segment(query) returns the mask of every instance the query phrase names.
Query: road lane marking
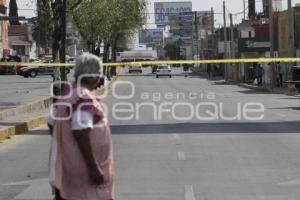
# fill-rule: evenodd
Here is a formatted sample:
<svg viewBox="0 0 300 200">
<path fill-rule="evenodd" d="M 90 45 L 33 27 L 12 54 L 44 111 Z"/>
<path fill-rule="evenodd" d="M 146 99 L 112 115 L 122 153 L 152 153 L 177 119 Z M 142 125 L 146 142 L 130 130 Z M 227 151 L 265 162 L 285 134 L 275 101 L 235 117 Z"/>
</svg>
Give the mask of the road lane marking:
<svg viewBox="0 0 300 200">
<path fill-rule="evenodd" d="M 178 160 L 181 161 L 186 161 L 186 157 L 184 152 L 178 152 Z"/>
<path fill-rule="evenodd" d="M 193 189 L 193 186 L 191 185 L 185 185 L 185 200 L 196 200 L 195 197 Z"/>
<path fill-rule="evenodd" d="M 179 134 L 173 134 L 174 139 L 179 140 L 180 140 L 180 138 Z"/>
<path fill-rule="evenodd" d="M 26 189 L 15 197 L 14 200 L 27 200 L 44 199 L 46 200 L 53 199 L 51 189 L 48 178 L 44 178 L 42 179 L 28 180 L 24 181 L 11 183 L 5 184 L 2 185 L 4 186 L 8 186 L 25 185 L 29 185 L 27 189 Z"/>
<path fill-rule="evenodd" d="M 176 145 L 181 145 L 181 143 L 180 139 L 181 139 L 179 134 L 173 134 L 173 137 L 176 143 Z"/>
<path fill-rule="evenodd" d="M 281 117 L 287 117 L 287 115 L 281 114 L 277 114 Z"/>
<path fill-rule="evenodd" d="M 300 185 L 300 179 L 296 179 L 294 180 L 288 181 L 286 182 L 282 182 L 278 184 L 280 185 Z"/>
</svg>

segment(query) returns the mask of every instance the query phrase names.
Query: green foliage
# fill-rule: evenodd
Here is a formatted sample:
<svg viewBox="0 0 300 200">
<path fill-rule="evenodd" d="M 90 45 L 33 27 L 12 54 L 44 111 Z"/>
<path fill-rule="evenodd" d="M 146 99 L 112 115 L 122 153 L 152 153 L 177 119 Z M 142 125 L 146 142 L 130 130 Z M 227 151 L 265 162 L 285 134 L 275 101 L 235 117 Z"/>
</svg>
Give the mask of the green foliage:
<svg viewBox="0 0 300 200">
<path fill-rule="evenodd" d="M 126 37 L 130 37 L 134 32 L 144 24 L 146 16 L 145 17 L 144 11 L 146 7 L 145 2 L 137 0 L 83 0 L 75 9 L 71 10 L 74 20 L 80 33 L 90 44 L 94 43 L 99 40 L 108 43 L 112 43 L 115 38 L 119 37 L 120 33 L 125 34 Z"/>
<path fill-rule="evenodd" d="M 146 4 L 145 0 L 67 0 L 67 15 L 72 17 L 80 34 L 88 43 L 91 47 L 90 50 L 93 51 L 96 43 L 104 43 L 107 47 L 112 46 L 114 50 L 119 49 L 126 49 L 126 44 L 129 39 L 146 21 L 146 13 L 145 15 Z M 56 41 L 61 41 L 61 33 L 59 29 L 60 25 L 60 9 L 63 3 L 63 0 L 39 0 L 44 7 L 38 7 L 38 13 L 40 12 L 43 17 L 48 19 L 42 19 L 43 23 L 41 24 L 48 24 L 53 31 L 53 48 L 57 49 L 59 45 Z M 52 23 L 46 21 L 51 18 Z M 46 12 L 42 10 L 46 8 Z"/>
<path fill-rule="evenodd" d="M 17 19 L 12 19 L 8 22 L 10 22 L 10 25 L 20 25 L 20 23 L 18 19 L 17 20 L 18 16 L 18 7 L 16 1 L 17 0 L 10 0 L 9 7 L 9 17 L 12 17 Z"/>
<path fill-rule="evenodd" d="M 178 42 L 173 42 L 175 43 L 170 43 L 166 44 L 166 47 L 165 45 L 164 49 L 166 52 L 166 56 L 170 58 L 172 60 L 177 60 L 181 59 L 180 52 L 180 46 Z"/>
<path fill-rule="evenodd" d="M 49 49 L 52 45 L 52 38 L 53 32 L 51 12 L 50 4 L 45 4 L 44 5 L 42 1 L 37 1 L 37 17 L 33 18 L 31 22 L 33 25 L 33 38 L 37 43 L 38 46 L 44 49 Z"/>
</svg>

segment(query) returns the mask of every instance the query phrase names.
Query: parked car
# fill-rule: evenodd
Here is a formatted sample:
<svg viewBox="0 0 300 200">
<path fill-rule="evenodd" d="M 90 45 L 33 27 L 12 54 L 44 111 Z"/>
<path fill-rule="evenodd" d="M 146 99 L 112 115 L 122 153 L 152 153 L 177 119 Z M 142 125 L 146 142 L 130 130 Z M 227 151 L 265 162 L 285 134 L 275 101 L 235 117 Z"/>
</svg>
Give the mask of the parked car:
<svg viewBox="0 0 300 200">
<path fill-rule="evenodd" d="M 130 66 L 129 69 L 128 73 L 129 72 L 130 73 L 135 72 L 142 73 L 142 66 Z"/>
<path fill-rule="evenodd" d="M 37 66 L 39 67 L 33 66 L 27 66 L 29 67 L 24 67 L 19 70 L 17 74 L 22 76 L 26 78 L 31 77 L 31 78 L 35 78 L 36 76 L 43 75 L 49 75 L 53 76 L 55 68 L 51 66 Z M 70 73 L 70 69 L 68 67 L 66 70 L 67 74 Z M 48 61 L 47 61 L 43 63 L 52 63 Z"/>
<path fill-rule="evenodd" d="M 159 76 L 169 76 L 171 79 L 172 75 L 171 72 L 172 72 L 171 67 L 168 65 L 159 65 L 156 71 L 156 78 L 159 78 Z"/>
</svg>

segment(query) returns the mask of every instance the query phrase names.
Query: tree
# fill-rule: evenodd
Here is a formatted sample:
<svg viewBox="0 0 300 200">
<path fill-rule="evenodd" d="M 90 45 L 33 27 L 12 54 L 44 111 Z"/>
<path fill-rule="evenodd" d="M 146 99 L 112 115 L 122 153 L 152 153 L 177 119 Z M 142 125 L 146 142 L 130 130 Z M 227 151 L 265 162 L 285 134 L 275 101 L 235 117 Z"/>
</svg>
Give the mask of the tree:
<svg viewBox="0 0 300 200">
<path fill-rule="evenodd" d="M 166 53 L 166 56 L 170 58 L 172 60 L 177 60 L 181 59 L 180 50 L 180 46 L 178 41 L 176 42 L 166 44 L 166 47 L 165 45 L 164 49 Z"/>
<path fill-rule="evenodd" d="M 11 26 L 12 25 L 20 25 L 20 23 L 18 19 L 18 8 L 16 0 L 10 0 L 9 7 L 9 17 L 14 18 L 9 20 Z"/>
<path fill-rule="evenodd" d="M 46 7 L 49 11 L 50 14 L 51 12 L 51 16 L 52 24 L 51 22 L 52 34 L 52 52 L 53 60 L 55 61 L 59 59 L 61 63 L 64 63 L 65 61 L 66 47 L 65 49 L 66 41 L 66 36 L 65 32 L 66 30 L 67 0 L 39 0 L 41 4 L 41 8 Z M 70 5 L 72 9 L 74 9 L 83 1 L 81 0 L 69 0 L 67 5 Z M 62 67 L 61 70 L 61 80 L 65 81 L 66 79 L 67 81 L 66 71 L 64 67 Z"/>
<path fill-rule="evenodd" d="M 87 0 L 80 3 L 77 8 L 72 11 L 74 20 L 81 35 L 86 40 L 89 47 L 90 52 L 96 53 L 95 48 L 96 43 L 100 44 L 104 44 L 104 48 L 103 61 L 108 63 L 109 59 L 109 49 L 112 48 L 112 60 L 115 61 L 116 59 L 116 53 L 119 46 L 119 42 L 123 42 L 128 40 L 145 22 L 146 17 L 144 12 L 146 8 L 145 1 L 137 0 L 93 0 L 87 1 Z M 108 72 L 104 67 L 104 73 Z"/>
<path fill-rule="evenodd" d="M 96 44 L 104 44 L 104 49 L 103 61 L 106 62 L 108 61 L 109 50 L 112 46 L 114 54 L 117 50 L 119 41 L 123 42 L 133 35 L 134 32 L 144 24 L 145 20 L 145 12 L 146 5 L 144 0 L 67 0 L 41 0 L 43 6 L 50 10 L 52 23 L 51 24 L 53 36 L 53 43 L 52 47 L 53 55 L 53 59 L 56 60 L 60 55 L 60 61 L 64 62 L 65 44 L 64 31 L 64 21 L 66 12 L 65 11 L 65 6 L 67 6 L 67 13 L 72 16 L 80 34 L 86 40 L 89 47 L 89 51 L 96 54 Z"/>
<path fill-rule="evenodd" d="M 37 1 L 37 17 L 34 18 L 30 21 L 33 25 L 33 39 L 37 42 L 38 50 L 40 50 L 40 48 L 44 49 L 48 54 L 47 50 L 50 49 L 53 40 L 52 39 L 53 32 L 52 23 L 53 25 L 52 20 L 50 5 L 49 4 L 45 4 L 44 5 L 42 1 Z"/>
</svg>

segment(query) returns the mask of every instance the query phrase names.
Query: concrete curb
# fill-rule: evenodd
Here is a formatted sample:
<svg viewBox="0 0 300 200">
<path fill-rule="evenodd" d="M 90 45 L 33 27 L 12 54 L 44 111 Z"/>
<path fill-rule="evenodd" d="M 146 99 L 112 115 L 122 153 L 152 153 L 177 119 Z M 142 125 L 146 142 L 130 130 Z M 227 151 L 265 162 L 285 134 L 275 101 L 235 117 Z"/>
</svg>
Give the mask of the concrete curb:
<svg viewBox="0 0 300 200">
<path fill-rule="evenodd" d="M 39 117 L 41 116 L 34 118 L 26 122 L 17 123 L 16 125 L 3 128 L 0 129 L 0 142 L 1 140 L 10 139 L 11 136 L 23 134 L 42 125 L 46 124 L 46 117 Z"/>
<path fill-rule="evenodd" d="M 276 94 L 280 94 L 290 96 L 296 96 L 297 94 L 297 92 L 292 90 L 287 89 L 285 90 L 279 91 L 273 90 L 270 88 L 263 87 L 259 87 L 252 85 L 240 83 L 241 84 L 238 84 L 239 87 L 243 87 L 243 88 L 255 90 L 263 92 L 271 93 Z"/>
<path fill-rule="evenodd" d="M 12 117 L 22 114 L 31 113 L 42 109 L 46 109 L 49 108 L 52 103 L 52 98 L 50 97 L 48 97 L 43 99 L 35 101 L 26 105 L 23 105 L 15 108 L 4 110 L 0 112 L 0 120 L 3 120 Z"/>
<path fill-rule="evenodd" d="M 0 141 L 7 139 L 9 139 L 13 136 L 15 135 L 19 135 L 27 133 L 29 131 L 47 123 L 47 117 L 38 116 L 33 118 L 26 122 L 17 123 L 13 126 L 3 127 L 5 128 L 0 128 Z M 21 112 L 26 113 L 42 109 L 46 109 L 49 108 L 52 103 L 52 98 L 48 98 L 43 100 L 42 100 L 28 104 L 19 108 L 10 109 L 6 111 L 1 112 L 0 115 L 0 120 L 4 117 L 10 117 L 18 115 Z M 107 90 L 111 89 L 111 88 L 113 84 L 118 78 L 118 76 L 114 76 L 111 80 L 109 84 L 105 87 L 100 89 L 98 92 L 103 93 Z M 37 106 L 36 108 L 33 106 Z"/>
<path fill-rule="evenodd" d="M 271 89 L 264 87 L 259 87 L 247 84 L 239 83 L 238 86 L 241 87 L 248 89 L 250 89 L 266 92 L 272 92 Z"/>
</svg>

